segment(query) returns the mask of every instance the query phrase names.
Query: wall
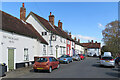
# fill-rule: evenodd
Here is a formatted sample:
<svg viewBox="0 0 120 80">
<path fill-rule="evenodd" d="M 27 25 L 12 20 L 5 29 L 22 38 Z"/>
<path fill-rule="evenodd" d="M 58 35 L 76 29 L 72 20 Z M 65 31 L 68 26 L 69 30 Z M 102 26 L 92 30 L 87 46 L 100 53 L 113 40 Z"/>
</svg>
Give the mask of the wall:
<svg viewBox="0 0 120 80">
<path fill-rule="evenodd" d="M 66 39 L 62 38 L 62 42 L 60 40 L 61 37 L 57 35 L 56 36 L 56 41 L 52 41 L 50 40 L 51 34 L 51 33 L 46 31 L 40 23 L 35 19 L 34 18 L 31 14 L 27 19 L 26 21 L 33 25 L 34 28 L 42 35 L 41 33 L 43 32 L 47 32 L 47 35 L 42 36 L 48 43 L 49 45 L 47 47 L 47 55 L 45 56 L 52 56 L 56 57 L 56 47 L 54 46 L 58 45 L 59 46 L 57 50 L 58 54 L 57 58 L 58 57 L 62 56 L 61 55 L 61 51 L 60 53 L 61 49 L 60 51 L 60 46 L 66 47 L 66 43 L 63 43 L 63 41 Z M 52 46 L 52 47 L 51 48 L 51 46 Z M 41 56 L 42 56 L 42 55 L 41 54 Z"/>
<path fill-rule="evenodd" d="M 0 53 L 2 53 L 2 55 L 0 55 L 0 57 L 2 57 L 0 61 L 6 63 L 8 66 L 8 48 L 14 48 L 14 70 L 16 67 L 15 63 L 20 63 L 25 62 L 34 61 L 34 56 L 42 53 L 39 53 L 42 51 L 38 51 L 38 52 L 37 54 L 37 46 L 36 45 L 38 44 L 37 40 L 32 38 L 16 34 L 7 32 L 5 31 L 0 31 L 0 36 L 2 37 L 2 41 L 0 43 L 3 43 L 1 44 L 0 45 L 2 47 L 2 51 Z M 30 61 L 24 61 L 24 48 L 28 48 L 29 60 Z M 43 47 L 41 46 L 42 44 L 39 43 L 40 47 L 38 50 L 41 50 L 39 49 Z"/>
</svg>

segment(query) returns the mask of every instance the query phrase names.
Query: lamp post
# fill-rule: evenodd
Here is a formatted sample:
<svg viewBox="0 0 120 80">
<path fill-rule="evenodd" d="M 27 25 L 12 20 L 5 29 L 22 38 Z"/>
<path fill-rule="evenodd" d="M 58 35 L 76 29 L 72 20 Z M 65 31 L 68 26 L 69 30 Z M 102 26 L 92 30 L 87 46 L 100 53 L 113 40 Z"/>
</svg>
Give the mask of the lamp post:
<svg viewBox="0 0 120 80">
<path fill-rule="evenodd" d="M 56 59 L 58 55 L 57 54 L 57 50 L 59 47 L 59 45 L 57 45 L 55 46 L 56 50 Z"/>
</svg>

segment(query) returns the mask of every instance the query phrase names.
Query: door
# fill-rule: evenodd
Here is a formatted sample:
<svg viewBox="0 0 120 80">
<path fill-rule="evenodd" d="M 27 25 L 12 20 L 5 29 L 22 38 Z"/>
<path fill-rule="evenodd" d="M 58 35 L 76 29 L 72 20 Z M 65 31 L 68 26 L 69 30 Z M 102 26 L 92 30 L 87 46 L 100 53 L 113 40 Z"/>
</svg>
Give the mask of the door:
<svg viewBox="0 0 120 80">
<path fill-rule="evenodd" d="M 8 49 L 8 66 L 9 70 L 13 70 L 14 68 L 14 49 Z"/>
</svg>

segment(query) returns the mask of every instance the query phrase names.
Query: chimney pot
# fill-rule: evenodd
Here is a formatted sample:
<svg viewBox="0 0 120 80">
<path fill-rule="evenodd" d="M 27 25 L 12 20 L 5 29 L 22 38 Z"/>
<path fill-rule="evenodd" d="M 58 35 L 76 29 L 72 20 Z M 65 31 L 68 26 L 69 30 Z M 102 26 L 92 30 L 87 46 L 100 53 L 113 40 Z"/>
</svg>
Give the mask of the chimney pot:
<svg viewBox="0 0 120 80">
<path fill-rule="evenodd" d="M 91 40 L 91 43 L 93 43 L 93 40 Z"/>
<path fill-rule="evenodd" d="M 49 18 L 49 22 L 54 26 L 54 15 L 50 15 L 53 13 L 50 12 Z"/>
<path fill-rule="evenodd" d="M 20 9 L 20 19 L 24 21 L 25 21 L 26 13 L 26 8 L 24 7 L 24 3 L 22 3 L 22 7 Z"/>
<path fill-rule="evenodd" d="M 61 23 L 59 19 L 58 23 L 58 27 L 62 30 L 62 21 Z"/>
<path fill-rule="evenodd" d="M 74 37 L 74 40 L 76 40 L 76 37 Z"/>
<path fill-rule="evenodd" d="M 22 3 L 22 7 L 24 7 L 24 3 Z"/>
</svg>

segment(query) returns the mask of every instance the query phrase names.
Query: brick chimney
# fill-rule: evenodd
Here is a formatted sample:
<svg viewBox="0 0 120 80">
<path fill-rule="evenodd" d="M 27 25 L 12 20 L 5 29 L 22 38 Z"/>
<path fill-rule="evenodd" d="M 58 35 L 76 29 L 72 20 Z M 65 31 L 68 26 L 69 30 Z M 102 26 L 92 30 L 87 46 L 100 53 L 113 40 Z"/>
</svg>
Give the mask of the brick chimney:
<svg viewBox="0 0 120 80">
<path fill-rule="evenodd" d="M 58 23 L 58 27 L 62 30 L 62 21 L 61 23 L 59 19 Z"/>
<path fill-rule="evenodd" d="M 26 13 L 26 8 L 24 7 L 24 3 L 22 3 L 22 7 L 20 9 L 20 19 L 24 21 L 25 21 Z"/>
<path fill-rule="evenodd" d="M 78 39 L 79 44 L 80 43 L 80 39 Z"/>
<path fill-rule="evenodd" d="M 54 15 L 50 15 L 53 13 L 50 12 L 49 18 L 49 22 L 54 26 Z"/>
<path fill-rule="evenodd" d="M 91 43 L 93 43 L 93 40 L 91 40 Z"/>
<path fill-rule="evenodd" d="M 71 32 L 69 33 L 70 39 L 72 37 Z"/>
<path fill-rule="evenodd" d="M 94 42 L 97 43 L 97 41 Z"/>
<path fill-rule="evenodd" d="M 74 37 L 75 42 L 76 41 L 76 37 Z"/>
</svg>

